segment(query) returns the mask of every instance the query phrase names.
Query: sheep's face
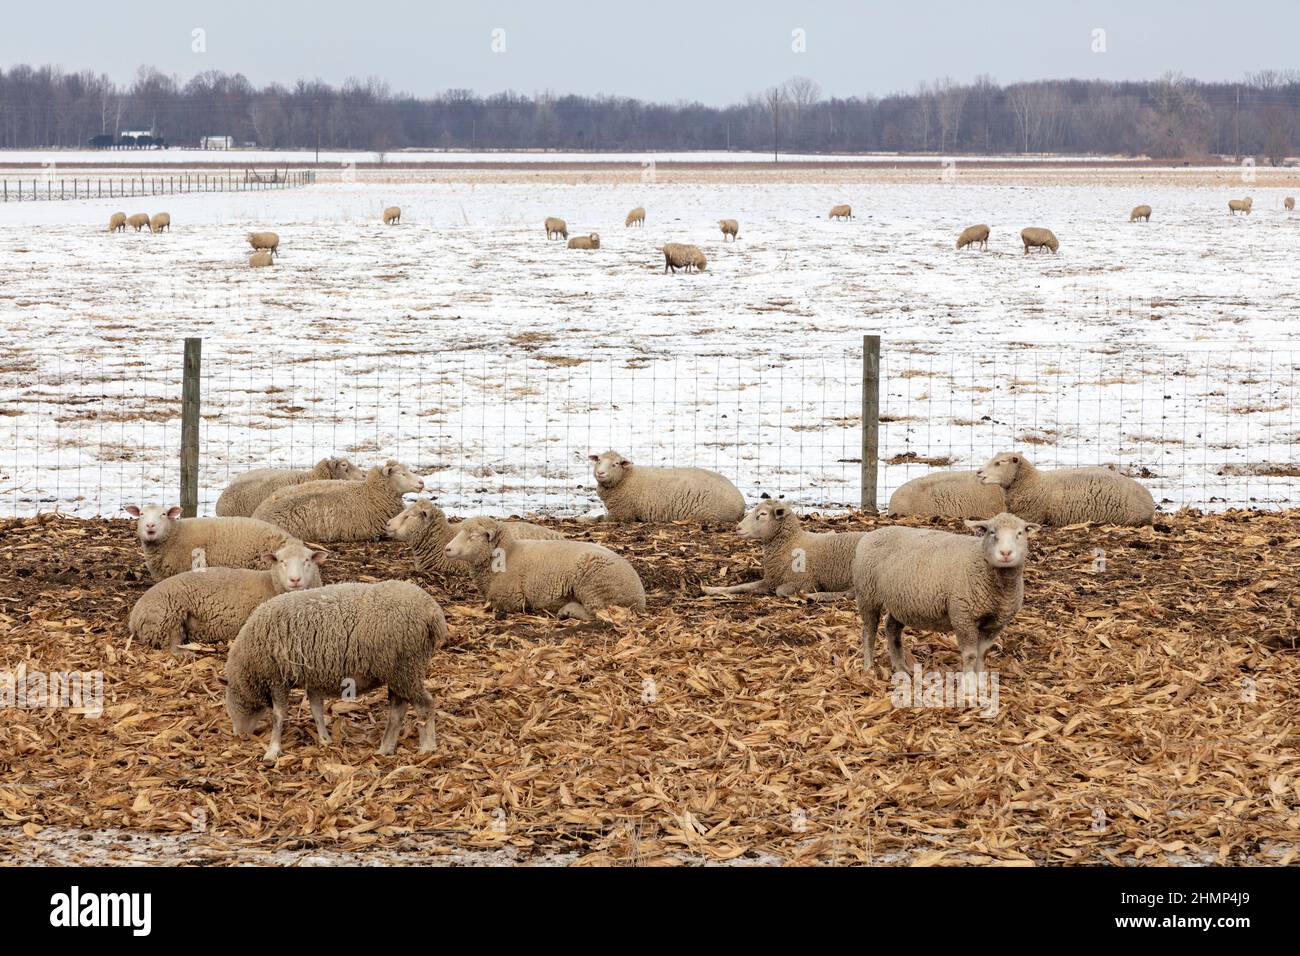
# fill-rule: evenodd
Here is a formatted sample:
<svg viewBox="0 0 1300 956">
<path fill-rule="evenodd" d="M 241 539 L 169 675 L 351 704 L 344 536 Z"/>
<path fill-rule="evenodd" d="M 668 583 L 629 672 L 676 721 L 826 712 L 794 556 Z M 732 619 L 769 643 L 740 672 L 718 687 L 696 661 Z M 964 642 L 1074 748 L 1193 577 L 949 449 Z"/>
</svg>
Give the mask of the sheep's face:
<svg viewBox="0 0 1300 956">
<path fill-rule="evenodd" d="M 444 554 L 447 559 L 475 566 L 490 561 L 493 552 L 498 546 L 500 538 L 500 524 L 493 519 L 481 517 L 468 519 L 460 523 L 457 533 L 445 547 Z"/>
<path fill-rule="evenodd" d="M 974 530 L 982 540 L 984 559 L 994 569 L 1014 569 L 1023 567 L 1029 552 L 1029 535 L 1039 529 L 1040 525 L 1027 523 L 1014 515 L 1005 512 L 987 520 L 966 520 L 965 525 Z"/>
<path fill-rule="evenodd" d="M 180 520 L 181 510 L 179 506 L 166 509 L 152 504 L 143 508 L 133 505 L 127 505 L 124 510 L 137 520 L 137 534 L 143 545 L 157 545 L 165 541 L 174 522 Z"/>
<path fill-rule="evenodd" d="M 447 523 L 445 513 L 427 498 L 420 498 L 390 520 L 386 524 L 387 533 L 390 537 L 401 540 L 410 539 L 426 528 Z"/>
<path fill-rule="evenodd" d="M 771 500 L 762 502 L 749 511 L 738 525 L 738 535 L 742 538 L 764 542 L 768 541 L 774 536 L 790 513 L 789 507 L 782 502 Z"/>
<path fill-rule="evenodd" d="M 269 716 L 270 708 L 264 703 L 245 700 L 232 685 L 227 685 L 225 696 L 226 708 L 236 735 L 241 736 L 255 733 Z"/>
<path fill-rule="evenodd" d="M 593 475 L 598 485 L 604 488 L 611 488 L 617 486 L 631 467 L 632 463 L 617 452 L 612 450 L 598 455 L 590 455 L 589 459 L 593 463 L 592 468 Z"/>
<path fill-rule="evenodd" d="M 984 466 L 976 471 L 976 476 L 982 484 L 998 485 L 1005 489 L 1011 485 L 1017 474 L 1020 465 L 1024 457 L 1015 453 L 1003 453 L 994 457 Z"/>
<path fill-rule="evenodd" d="M 322 584 L 319 567 L 328 558 L 324 551 L 315 551 L 299 541 L 292 540 L 287 542 L 277 551 L 264 553 L 262 557 L 264 562 L 271 566 L 277 592 L 281 593 L 318 587 Z"/>
<path fill-rule="evenodd" d="M 365 472 L 345 458 L 330 458 L 324 460 L 323 465 L 329 479 L 340 480 L 362 480 L 365 476 Z"/>
<path fill-rule="evenodd" d="M 392 488 L 399 494 L 424 491 L 424 482 L 415 475 L 404 465 L 398 462 L 391 460 L 380 469 L 382 475 Z"/>
</svg>

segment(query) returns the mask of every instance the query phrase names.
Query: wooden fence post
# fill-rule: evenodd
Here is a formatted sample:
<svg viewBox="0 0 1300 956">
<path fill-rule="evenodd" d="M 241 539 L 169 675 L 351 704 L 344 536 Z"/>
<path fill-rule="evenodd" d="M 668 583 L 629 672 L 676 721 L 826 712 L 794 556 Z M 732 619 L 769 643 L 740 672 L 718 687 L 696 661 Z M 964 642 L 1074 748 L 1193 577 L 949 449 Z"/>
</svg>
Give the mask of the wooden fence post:
<svg viewBox="0 0 1300 956">
<path fill-rule="evenodd" d="M 880 335 L 863 335 L 861 458 L 861 510 L 875 514 L 878 510 L 879 419 L 880 407 Z"/>
<path fill-rule="evenodd" d="M 181 478 L 180 499 L 183 517 L 190 518 L 197 516 L 198 488 L 200 398 L 201 362 L 201 338 L 185 338 L 184 343 L 180 469 Z"/>
</svg>

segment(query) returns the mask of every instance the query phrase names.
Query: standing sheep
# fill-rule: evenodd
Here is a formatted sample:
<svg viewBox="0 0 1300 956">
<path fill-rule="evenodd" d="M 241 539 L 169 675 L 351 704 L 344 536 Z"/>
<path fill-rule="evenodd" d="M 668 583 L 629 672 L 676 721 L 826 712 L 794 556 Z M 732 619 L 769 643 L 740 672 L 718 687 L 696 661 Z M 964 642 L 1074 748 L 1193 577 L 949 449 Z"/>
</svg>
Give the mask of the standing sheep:
<svg viewBox="0 0 1300 956">
<path fill-rule="evenodd" d="M 277 233 L 266 231 L 264 232 L 258 232 L 248 233 L 246 238 L 254 250 L 268 250 L 273 256 L 278 254 L 278 250 L 279 238 Z"/>
<path fill-rule="evenodd" d="M 434 649 L 448 636 L 444 614 L 434 598 L 411 582 L 387 581 L 376 583 L 345 583 L 275 596 L 253 611 L 230 648 L 225 670 L 227 712 L 237 735 L 253 733 L 272 710 L 272 738 L 262 759 L 274 762 L 281 755 L 283 726 L 288 714 L 290 689 L 304 689 L 322 745 L 332 740 L 325 720 L 324 701 L 326 697 L 354 696 L 386 684 L 388 691 L 387 725 L 378 751 L 383 756 L 394 753 L 406 708 L 413 706 L 424 723 L 419 736 L 419 753 L 429 753 L 436 747 L 432 698 L 423 684 Z"/>
<path fill-rule="evenodd" d="M 666 522 L 686 520 L 714 523 L 739 521 L 746 511 L 743 496 L 730 480 L 715 471 L 693 467 L 664 467 L 638 466 L 612 449 L 599 455 L 589 455 L 599 496 L 610 519 L 617 522 Z"/>
<path fill-rule="evenodd" d="M 416 569 L 422 573 L 465 574 L 465 566 L 452 563 L 445 554 L 446 547 L 460 526 L 450 524 L 444 511 L 427 498 L 419 498 L 399 514 L 391 519 L 386 526 L 387 534 L 392 538 L 404 541 L 413 553 Z M 524 521 L 502 521 L 502 525 L 518 540 L 556 540 L 565 537 L 557 531 Z"/>
<path fill-rule="evenodd" d="M 445 550 L 447 559 L 465 564 L 476 584 L 495 611 L 504 613 L 529 611 L 552 612 L 561 618 L 592 619 L 593 612 L 614 606 L 641 611 L 645 609 L 645 590 L 636 572 L 625 559 L 605 547 L 589 542 L 566 540 L 520 540 L 507 527 L 493 518 L 479 517 L 463 520 Z"/>
<path fill-rule="evenodd" d="M 964 524 L 978 533 L 975 537 L 942 531 L 895 526 L 879 529 L 862 536 L 853 559 L 853 580 L 862 627 L 861 636 L 864 667 L 873 667 L 875 639 L 882 611 L 893 672 L 911 673 L 918 664 L 902 642 L 903 628 L 956 633 L 967 690 L 973 694 L 975 675 L 983 671 L 985 653 L 1023 605 L 1023 570 L 1029 551 L 1029 535 L 1039 527 L 1005 512 L 987 520 L 968 520 Z"/>
<path fill-rule="evenodd" d="M 1050 229 L 1036 227 L 1022 229 L 1021 236 L 1024 247 L 1024 254 L 1027 254 L 1030 248 L 1049 249 L 1054 255 L 1059 247 L 1059 242 Z"/>
<path fill-rule="evenodd" d="M 661 248 L 665 258 L 665 274 L 671 270 L 674 274 L 679 268 L 689 272 L 693 270 L 698 271 L 704 271 L 707 266 L 707 261 L 701 250 L 694 245 L 677 243 L 668 243 Z"/>
<path fill-rule="evenodd" d="M 300 470 L 268 468 L 258 469 L 239 475 L 223 490 L 215 505 L 215 513 L 219 516 L 251 516 L 259 504 L 273 493 L 283 488 L 316 480 L 363 480 L 367 473 L 343 457 L 326 457 L 317 462 L 313 468 Z"/>
<path fill-rule="evenodd" d="M 545 226 L 548 240 L 558 237 L 568 239 L 567 226 L 564 220 L 557 217 L 547 217 L 545 220 Z"/>
<path fill-rule="evenodd" d="M 1239 199 L 1230 200 L 1228 204 L 1230 215 L 1235 215 L 1238 211 L 1248 216 L 1251 212 L 1254 200 L 1250 197 Z"/>
<path fill-rule="evenodd" d="M 1149 222 L 1152 210 L 1149 205 L 1139 205 L 1132 210 L 1130 216 L 1130 222 L 1141 220 Z"/>
<path fill-rule="evenodd" d="M 142 229 L 150 225 L 150 218 L 148 214 L 139 213 L 128 217 L 126 221 L 128 225 L 132 226 L 137 233 Z"/>
<path fill-rule="evenodd" d="M 738 533 L 741 538 L 758 541 L 762 546 L 762 578 L 741 585 L 701 587 L 705 594 L 770 593 L 785 597 L 801 593 L 815 599 L 835 598 L 850 592 L 853 586 L 852 567 L 856 546 L 866 532 L 819 533 L 802 530 L 798 514 L 784 502 L 768 499 L 755 506 L 739 524 Z"/>
<path fill-rule="evenodd" d="M 181 509 L 128 505 L 124 510 L 137 520 L 137 534 L 151 575 L 156 582 L 191 569 L 195 549 L 204 549 L 207 564 L 220 567 L 259 568 L 264 553 L 278 551 L 290 537 L 284 530 L 264 521 L 243 517 L 181 518 Z"/>
<path fill-rule="evenodd" d="M 724 219 L 718 221 L 725 241 L 729 235 L 733 242 L 738 236 L 738 221 L 734 219 Z"/>
<path fill-rule="evenodd" d="M 311 550 L 299 540 L 291 539 L 274 552 L 265 552 L 261 558 L 271 566 L 265 570 L 204 567 L 174 575 L 154 585 L 136 602 L 129 619 L 129 634 L 148 646 L 167 649 L 176 654 L 180 645 L 189 642 L 214 643 L 233 640 L 254 609 L 277 594 L 321 586 L 319 566 L 327 558 L 324 552 Z"/>
<path fill-rule="evenodd" d="M 600 238 L 598 233 L 593 233 L 588 236 L 576 236 L 568 240 L 567 247 L 571 249 L 586 249 L 588 250 L 600 248 Z"/>
<path fill-rule="evenodd" d="M 397 224 L 400 223 L 401 212 L 400 207 L 392 206 L 385 209 L 382 217 L 385 225 Z"/>
<path fill-rule="evenodd" d="M 636 207 L 628 213 L 625 219 L 625 227 L 636 225 L 639 227 L 644 227 L 646 212 L 643 207 Z"/>
<path fill-rule="evenodd" d="M 1005 497 L 1000 487 L 983 483 L 975 471 L 946 471 L 927 474 L 904 483 L 891 496 L 887 510 L 889 514 L 897 516 L 932 516 L 966 518 L 988 518 L 1007 510 Z"/>
<path fill-rule="evenodd" d="M 151 233 L 157 233 L 165 230 L 170 231 L 171 220 L 168 212 L 162 212 L 153 216 L 150 220 L 149 224 Z"/>
<path fill-rule="evenodd" d="M 388 521 L 403 510 L 403 493 L 424 491 L 424 483 L 403 464 L 390 460 L 385 465 L 373 467 L 363 481 L 341 480 L 317 480 L 282 488 L 268 496 L 254 511 L 254 517 L 274 524 L 305 540 L 323 543 L 376 540 L 384 534 Z"/>
<path fill-rule="evenodd" d="M 1061 526 L 1086 522 L 1132 526 L 1148 525 L 1153 521 L 1155 506 L 1151 493 L 1136 481 L 1111 468 L 1101 466 L 1043 471 L 1036 469 L 1021 453 L 1007 452 L 995 456 L 976 473 L 985 484 L 1001 486 L 1006 497 L 1007 510 L 1027 520 L 1053 526 Z"/>
<path fill-rule="evenodd" d="M 960 251 L 969 246 L 979 245 L 983 250 L 987 250 L 988 240 L 990 233 L 990 227 L 984 223 L 967 227 L 959 236 L 955 248 Z"/>
<path fill-rule="evenodd" d="M 829 219 L 837 219 L 846 220 L 852 218 L 852 210 L 850 205 L 846 204 L 833 206 L 829 214 Z"/>
<path fill-rule="evenodd" d="M 123 212 L 116 212 L 111 215 L 109 224 L 108 231 L 113 232 L 124 232 L 127 224 L 127 215 Z"/>
</svg>

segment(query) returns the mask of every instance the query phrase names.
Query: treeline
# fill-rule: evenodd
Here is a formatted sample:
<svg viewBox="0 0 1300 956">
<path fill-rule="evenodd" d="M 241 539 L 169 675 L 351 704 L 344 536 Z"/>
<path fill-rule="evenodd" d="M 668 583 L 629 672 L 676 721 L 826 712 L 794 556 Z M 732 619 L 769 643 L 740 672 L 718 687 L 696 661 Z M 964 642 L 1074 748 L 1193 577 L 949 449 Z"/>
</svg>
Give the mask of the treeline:
<svg viewBox="0 0 1300 956">
<path fill-rule="evenodd" d="M 1277 164 L 1300 146 L 1300 72 L 1264 70 L 1235 83 L 1194 81 L 1173 74 L 1154 81 L 1117 82 L 1056 80 L 1000 85 L 987 76 L 965 84 L 947 79 L 883 97 L 824 97 L 814 81 L 798 77 L 728 107 L 711 107 L 696 103 L 657 104 L 621 97 L 502 93 L 484 96 L 460 89 L 425 98 L 392 92 L 381 79 L 351 80 L 336 88 L 317 80 L 256 88 L 243 75 L 205 72 L 185 82 L 144 66 L 127 87 L 93 73 L 20 65 L 0 73 L 0 148 L 80 147 L 118 142 L 122 130 L 145 130 L 170 146 L 195 146 L 203 136 L 223 136 L 269 148 L 393 150 L 410 147 L 482 149 L 541 148 L 610 151 L 689 150 L 743 150 L 795 152 L 892 151 L 947 154 L 1012 152 L 1142 154 L 1160 158 L 1199 158 L 1213 154 L 1251 156 Z"/>
</svg>

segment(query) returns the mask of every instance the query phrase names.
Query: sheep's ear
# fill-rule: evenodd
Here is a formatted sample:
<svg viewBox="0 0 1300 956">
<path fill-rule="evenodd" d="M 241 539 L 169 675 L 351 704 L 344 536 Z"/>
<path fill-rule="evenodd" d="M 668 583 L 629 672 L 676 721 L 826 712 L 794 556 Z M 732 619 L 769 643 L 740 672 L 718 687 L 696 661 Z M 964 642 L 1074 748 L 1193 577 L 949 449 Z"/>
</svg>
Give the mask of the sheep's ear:
<svg viewBox="0 0 1300 956">
<path fill-rule="evenodd" d="M 181 517 L 182 509 L 178 506 L 174 506 L 166 512 L 166 516 L 170 519 L 175 520 Z"/>
<path fill-rule="evenodd" d="M 621 458 L 618 464 L 622 467 L 630 467 L 633 463 L 629 459 L 625 458 Z"/>
<path fill-rule="evenodd" d="M 784 517 L 788 513 L 788 509 L 784 505 L 779 505 L 773 509 L 773 514 L 779 518 Z"/>
<path fill-rule="evenodd" d="M 590 454 L 588 457 L 590 461 L 595 462 L 600 461 L 600 456 L 596 454 Z"/>
<path fill-rule="evenodd" d="M 965 526 L 975 531 L 976 536 L 983 536 L 989 530 L 988 521 L 972 519 L 968 519 L 964 521 Z"/>
<path fill-rule="evenodd" d="M 132 504 L 124 506 L 124 511 L 134 517 L 139 518 L 141 515 L 141 510 L 137 505 Z"/>
<path fill-rule="evenodd" d="M 498 542 L 500 535 L 500 525 L 489 528 L 486 532 L 487 539 L 490 544 L 495 544 Z"/>
<path fill-rule="evenodd" d="M 266 551 L 261 554 L 261 559 L 264 563 L 272 565 L 276 563 L 277 558 L 274 552 Z"/>
<path fill-rule="evenodd" d="M 1034 534 L 1041 530 L 1043 526 L 1039 523 L 1026 523 L 1025 529 L 1028 534 Z"/>
<path fill-rule="evenodd" d="M 325 563 L 328 557 L 327 551 L 312 551 L 310 560 L 314 563 L 318 565 Z"/>
<path fill-rule="evenodd" d="M 1018 464 L 1020 461 L 1020 456 L 1016 455 L 1013 455 L 1010 460 L 1012 464 Z"/>
</svg>

